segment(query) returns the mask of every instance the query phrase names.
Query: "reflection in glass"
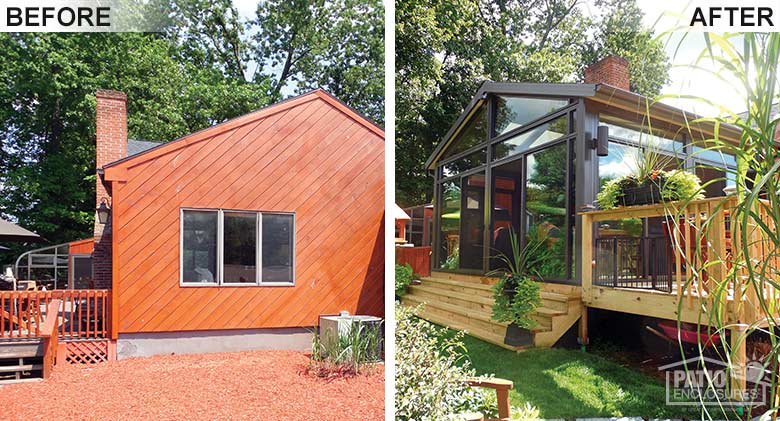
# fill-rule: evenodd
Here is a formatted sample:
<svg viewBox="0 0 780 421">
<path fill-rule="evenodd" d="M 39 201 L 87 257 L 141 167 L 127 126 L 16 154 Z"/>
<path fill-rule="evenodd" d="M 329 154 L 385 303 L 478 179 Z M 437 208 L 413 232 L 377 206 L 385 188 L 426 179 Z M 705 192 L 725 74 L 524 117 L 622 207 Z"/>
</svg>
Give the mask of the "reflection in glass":
<svg viewBox="0 0 780 421">
<path fill-rule="evenodd" d="M 460 254 L 460 269 L 483 269 L 483 248 L 484 240 L 483 236 L 484 220 L 485 178 L 482 173 L 461 178 L 462 194 L 461 211 L 459 248 Z"/>
<path fill-rule="evenodd" d="M 643 146 L 653 147 L 659 150 L 679 154 L 684 153 L 683 142 L 658 135 L 653 135 L 649 134 L 647 129 L 642 131 L 623 126 L 601 122 L 601 125 L 606 125 L 609 129 L 609 133 L 610 137 L 623 140 Z"/>
<path fill-rule="evenodd" d="M 536 269 L 542 278 L 565 278 L 567 274 L 566 256 L 567 182 L 567 143 L 562 143 L 527 156 L 526 168 L 526 182 L 524 226 L 527 239 L 536 239 L 544 242 L 544 247 L 538 250 L 538 253 L 544 253 L 547 257 L 542 265 Z"/>
<path fill-rule="evenodd" d="M 545 99 L 521 97 L 509 97 L 501 96 L 497 98 L 496 109 L 496 125 L 495 132 L 497 136 L 522 126 L 527 123 L 568 105 L 568 101 L 563 99 Z"/>
<path fill-rule="evenodd" d="M 446 178 L 479 166 L 484 164 L 486 160 L 486 148 L 465 157 L 443 165 L 442 168 L 442 176 Z"/>
<path fill-rule="evenodd" d="M 189 211 L 183 211 L 183 221 L 182 228 L 183 232 L 182 257 L 182 282 L 189 283 L 195 282 L 200 283 L 212 283 L 217 281 L 217 227 L 218 213 L 214 211 Z"/>
<path fill-rule="evenodd" d="M 465 125 L 461 131 L 445 151 L 441 158 L 444 159 L 455 155 L 479 144 L 487 142 L 488 125 L 486 107 L 482 106 Z"/>
<path fill-rule="evenodd" d="M 223 283 L 256 283 L 256 277 L 257 223 L 257 214 L 249 214 L 229 212 L 224 212 L 223 269 Z"/>
<path fill-rule="evenodd" d="M 440 240 L 440 249 L 438 266 L 443 269 L 455 270 L 459 268 L 459 238 L 461 194 L 460 179 L 445 182 L 441 184 L 440 189 L 441 217 Z"/>
<path fill-rule="evenodd" d="M 262 214 L 262 282 L 277 282 L 290 283 L 294 282 L 293 276 L 294 236 L 294 219 L 293 215 L 287 214 Z"/>
<path fill-rule="evenodd" d="M 504 141 L 494 146 L 493 155 L 493 159 L 500 159 L 512 155 L 526 151 L 532 148 L 546 144 L 560 138 L 569 133 L 569 123 L 568 116 L 564 115 L 550 122 L 541 125 Z"/>
<path fill-rule="evenodd" d="M 512 258 L 511 233 L 520 234 L 521 217 L 522 171 L 522 160 L 518 159 L 495 167 L 492 172 L 493 196 L 490 270 L 505 268 L 505 263 L 497 257 L 502 255 Z"/>
</svg>

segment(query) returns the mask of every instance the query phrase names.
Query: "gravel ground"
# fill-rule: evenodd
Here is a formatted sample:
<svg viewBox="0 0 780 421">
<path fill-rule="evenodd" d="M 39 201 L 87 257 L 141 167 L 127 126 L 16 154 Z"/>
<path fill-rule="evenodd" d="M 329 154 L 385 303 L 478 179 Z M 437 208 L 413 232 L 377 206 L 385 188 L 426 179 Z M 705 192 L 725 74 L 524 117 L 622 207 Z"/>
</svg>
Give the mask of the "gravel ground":
<svg viewBox="0 0 780 421">
<path fill-rule="evenodd" d="M 215 420 L 220 419 L 296 420 L 381 420 L 384 416 L 384 366 L 374 367 L 371 374 L 340 378 L 322 379 L 304 373 L 309 359 L 303 353 L 279 351 L 254 351 L 248 352 L 193 355 L 172 355 L 130 359 L 91 366 L 59 364 L 48 381 L 0 386 L 0 419 L 44 419 L 48 420 L 91 419 L 133 420 L 138 419 L 171 420 Z"/>
</svg>

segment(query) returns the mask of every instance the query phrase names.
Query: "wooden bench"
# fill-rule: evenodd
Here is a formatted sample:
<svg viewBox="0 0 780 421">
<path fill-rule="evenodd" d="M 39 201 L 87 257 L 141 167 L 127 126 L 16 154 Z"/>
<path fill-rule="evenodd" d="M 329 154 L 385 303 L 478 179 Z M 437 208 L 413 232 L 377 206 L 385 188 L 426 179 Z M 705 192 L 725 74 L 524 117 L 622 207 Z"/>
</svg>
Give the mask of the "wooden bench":
<svg viewBox="0 0 780 421">
<path fill-rule="evenodd" d="M 469 386 L 476 387 L 490 388 L 495 390 L 497 399 L 499 417 L 497 421 L 507 421 L 511 418 L 510 411 L 509 390 L 513 389 L 513 382 L 509 380 L 497 378 L 487 379 L 481 379 L 476 378 L 472 379 L 467 379 L 466 382 Z"/>
</svg>

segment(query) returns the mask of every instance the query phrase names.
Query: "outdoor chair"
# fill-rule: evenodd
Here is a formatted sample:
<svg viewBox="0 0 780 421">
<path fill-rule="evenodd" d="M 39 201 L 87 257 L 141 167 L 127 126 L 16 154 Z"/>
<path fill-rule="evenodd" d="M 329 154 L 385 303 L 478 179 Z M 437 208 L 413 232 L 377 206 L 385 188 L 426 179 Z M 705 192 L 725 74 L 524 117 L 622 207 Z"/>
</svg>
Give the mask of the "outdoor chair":
<svg viewBox="0 0 780 421">
<path fill-rule="evenodd" d="M 497 420 L 489 419 L 486 421 L 508 421 L 511 417 L 510 411 L 509 390 L 513 389 L 513 382 L 509 380 L 498 378 L 484 379 L 474 378 L 472 379 L 467 379 L 466 382 L 469 386 L 476 387 L 480 387 L 494 389 L 496 393 L 498 408 L 498 413 L 499 417 Z"/>
</svg>

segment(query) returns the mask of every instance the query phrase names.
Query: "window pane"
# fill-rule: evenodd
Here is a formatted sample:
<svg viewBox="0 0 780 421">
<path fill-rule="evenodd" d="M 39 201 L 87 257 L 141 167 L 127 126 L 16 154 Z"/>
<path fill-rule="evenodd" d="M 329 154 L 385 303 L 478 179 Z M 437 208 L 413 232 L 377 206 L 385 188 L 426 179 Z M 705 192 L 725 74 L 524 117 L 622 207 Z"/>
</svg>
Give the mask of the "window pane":
<svg viewBox="0 0 780 421">
<path fill-rule="evenodd" d="M 496 111 L 496 134 L 500 135 L 516 128 L 521 127 L 527 123 L 568 105 L 568 101 L 563 99 L 557 100 L 517 97 L 498 97 Z"/>
<path fill-rule="evenodd" d="M 485 207 L 485 175 L 482 173 L 461 178 L 461 187 L 463 195 L 461 204 L 459 257 L 461 269 L 482 269 L 484 260 L 483 256 L 484 240 L 483 236 Z"/>
<path fill-rule="evenodd" d="M 511 138 L 494 146 L 493 159 L 500 159 L 512 155 L 526 151 L 530 149 L 558 139 L 569 133 L 569 125 L 568 116 L 564 115 L 550 122 L 543 124 Z"/>
<path fill-rule="evenodd" d="M 695 158 L 709 161 L 713 163 L 713 164 L 731 167 L 736 167 L 736 158 L 732 155 L 724 153 L 716 149 L 708 149 L 696 146 L 693 146 L 691 155 Z"/>
<path fill-rule="evenodd" d="M 652 147 L 659 150 L 679 154 L 683 154 L 683 143 L 666 137 L 648 134 L 648 130 L 642 131 L 613 124 L 609 124 L 601 123 L 609 128 L 609 136 L 618 139 L 635 143 L 644 147 Z"/>
<path fill-rule="evenodd" d="M 543 278 L 565 278 L 567 274 L 566 253 L 567 190 L 566 192 L 567 145 L 563 143 L 527 156 L 526 173 L 526 209 L 524 213 L 526 234 L 527 240 L 538 240 L 543 242 L 543 246 L 537 249 L 538 257 L 544 257 L 543 262 L 536 269 Z"/>
<path fill-rule="evenodd" d="M 86 289 L 94 287 L 92 280 L 92 258 L 85 256 L 74 256 L 73 261 L 74 266 L 73 270 L 74 284 L 74 289 Z"/>
<path fill-rule="evenodd" d="M 294 246 L 293 242 L 294 226 L 293 215 L 269 214 L 262 214 L 262 282 L 284 282 L 291 283 L 294 281 L 293 276 L 293 250 Z"/>
<path fill-rule="evenodd" d="M 182 278 L 183 282 L 196 282 L 201 283 L 216 282 L 217 242 L 217 225 L 218 213 L 214 211 L 183 211 L 183 235 Z"/>
<path fill-rule="evenodd" d="M 482 149 L 482 150 L 442 166 L 442 176 L 446 178 L 479 166 L 484 164 L 486 160 L 486 149 Z"/>
<path fill-rule="evenodd" d="M 224 212 L 223 268 L 224 272 L 223 283 L 256 283 L 256 257 L 257 247 L 256 214 L 252 213 L 246 214 L 242 213 Z"/>
<path fill-rule="evenodd" d="M 459 268 L 459 236 L 461 195 L 460 180 L 452 180 L 441 184 L 441 209 L 440 247 L 438 267 L 445 269 L 455 270 Z"/>
<path fill-rule="evenodd" d="M 608 147 L 608 156 L 598 158 L 599 162 L 599 169 L 600 189 L 609 181 L 630 174 L 635 171 L 636 166 L 635 164 L 641 155 L 641 151 L 638 147 L 624 145 L 619 143 L 609 142 Z"/>
<path fill-rule="evenodd" d="M 487 118 L 486 107 L 482 106 L 466 124 L 459 134 L 447 148 L 441 158 L 443 159 L 455 155 L 479 144 L 487 142 Z"/>
</svg>

